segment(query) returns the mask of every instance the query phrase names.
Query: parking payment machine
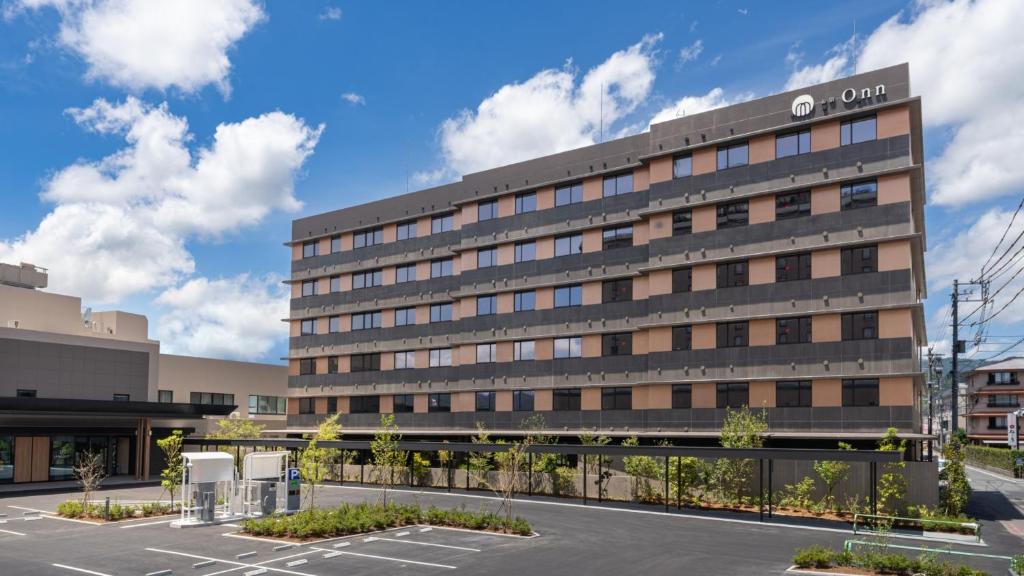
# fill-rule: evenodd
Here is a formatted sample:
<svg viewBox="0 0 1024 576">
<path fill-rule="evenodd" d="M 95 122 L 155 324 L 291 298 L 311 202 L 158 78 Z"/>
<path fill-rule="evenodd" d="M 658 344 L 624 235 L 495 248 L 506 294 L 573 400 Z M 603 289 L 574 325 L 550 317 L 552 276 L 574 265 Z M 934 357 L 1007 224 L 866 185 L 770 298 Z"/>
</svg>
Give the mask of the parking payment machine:
<svg viewBox="0 0 1024 576">
<path fill-rule="evenodd" d="M 289 512 L 298 511 L 300 507 L 300 502 L 301 480 L 298 468 L 288 468 L 287 473 L 287 506 L 286 510 Z"/>
</svg>

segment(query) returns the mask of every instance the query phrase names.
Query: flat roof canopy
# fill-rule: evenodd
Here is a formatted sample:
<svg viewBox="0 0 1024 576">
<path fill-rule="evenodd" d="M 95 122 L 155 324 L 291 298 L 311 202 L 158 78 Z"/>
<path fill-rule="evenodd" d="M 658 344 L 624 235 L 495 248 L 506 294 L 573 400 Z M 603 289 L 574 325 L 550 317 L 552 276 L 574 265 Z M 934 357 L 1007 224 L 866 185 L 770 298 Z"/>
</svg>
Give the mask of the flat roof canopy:
<svg viewBox="0 0 1024 576">
<path fill-rule="evenodd" d="M 52 415 L 102 415 L 198 419 L 208 415 L 215 416 L 227 416 L 237 408 L 233 405 L 209 405 L 136 401 L 18 397 L 0 397 L 0 413 L 14 413 L 23 414 L 30 413 Z"/>
</svg>

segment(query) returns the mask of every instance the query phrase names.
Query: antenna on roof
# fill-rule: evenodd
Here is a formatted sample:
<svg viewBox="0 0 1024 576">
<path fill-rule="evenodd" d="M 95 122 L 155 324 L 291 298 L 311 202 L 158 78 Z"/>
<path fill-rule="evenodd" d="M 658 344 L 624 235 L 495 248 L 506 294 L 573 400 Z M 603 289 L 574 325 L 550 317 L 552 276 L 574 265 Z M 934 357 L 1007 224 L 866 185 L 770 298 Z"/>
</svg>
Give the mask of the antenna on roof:
<svg viewBox="0 0 1024 576">
<path fill-rule="evenodd" d="M 601 83 L 600 94 L 600 116 L 599 123 L 600 127 L 599 132 L 599 142 L 603 142 L 603 103 L 604 87 L 604 83 Z"/>
</svg>

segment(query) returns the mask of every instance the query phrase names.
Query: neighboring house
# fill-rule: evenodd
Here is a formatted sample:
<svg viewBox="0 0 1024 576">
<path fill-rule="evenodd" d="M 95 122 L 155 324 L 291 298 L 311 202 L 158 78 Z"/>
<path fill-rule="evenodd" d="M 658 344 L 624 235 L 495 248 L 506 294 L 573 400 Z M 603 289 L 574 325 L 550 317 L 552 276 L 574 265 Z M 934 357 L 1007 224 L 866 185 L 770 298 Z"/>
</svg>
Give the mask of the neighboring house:
<svg viewBox="0 0 1024 576">
<path fill-rule="evenodd" d="M 1008 443 L 1007 430 L 1009 417 L 1024 404 L 1024 358 L 1015 357 L 979 367 L 967 374 L 966 379 L 968 386 L 968 409 L 966 427 L 969 438 L 974 441 L 987 444 L 1004 445 Z"/>
</svg>

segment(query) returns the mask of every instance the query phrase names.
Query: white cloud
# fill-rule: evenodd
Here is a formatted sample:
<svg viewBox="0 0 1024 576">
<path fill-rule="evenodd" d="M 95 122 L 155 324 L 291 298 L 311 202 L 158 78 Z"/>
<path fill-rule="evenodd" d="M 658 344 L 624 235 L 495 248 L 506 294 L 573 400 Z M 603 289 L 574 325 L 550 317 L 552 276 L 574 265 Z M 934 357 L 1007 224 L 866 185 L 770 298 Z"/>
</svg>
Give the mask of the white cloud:
<svg viewBox="0 0 1024 576">
<path fill-rule="evenodd" d="M 655 76 L 655 46 L 663 35 L 647 35 L 641 42 L 615 53 L 602 63 L 586 72 L 579 81 L 577 71 L 568 65 L 561 69 L 545 69 L 523 82 L 505 85 L 480 103 L 475 112 L 467 109 L 443 122 L 440 131 L 441 148 L 446 167 L 456 173 L 464 174 L 591 144 L 597 141 L 603 123 L 604 133 L 612 133 L 613 124 L 636 109 L 649 96 Z"/>
<path fill-rule="evenodd" d="M 364 96 L 354 92 L 346 92 L 341 95 L 342 99 L 353 105 L 365 105 L 366 103 Z"/>
<path fill-rule="evenodd" d="M 177 0 L 156 5 L 147 0 L 21 0 L 15 5 L 22 9 L 54 8 L 60 13 L 59 44 L 77 53 L 87 64 L 87 78 L 138 91 L 150 88 L 165 90 L 174 87 L 188 93 L 195 92 L 212 83 L 226 96 L 230 94 L 228 51 L 266 15 L 256 0 Z"/>
<path fill-rule="evenodd" d="M 754 98 L 752 93 L 745 93 L 732 98 L 726 98 L 723 88 L 717 87 L 703 95 L 683 97 L 671 105 L 665 107 L 655 114 L 648 124 L 653 124 L 670 120 L 687 115 L 692 115 L 744 101 Z"/>
<path fill-rule="evenodd" d="M 787 53 L 786 63 L 794 69 L 787 80 L 784 90 L 795 90 L 800 88 L 830 81 L 850 73 L 852 66 L 857 39 L 855 35 L 845 42 L 836 46 L 829 50 L 827 60 L 821 64 L 802 66 L 803 53 L 796 51 L 796 45 Z"/>
<path fill-rule="evenodd" d="M 152 107 L 130 97 L 121 104 L 98 100 L 88 108 L 67 111 L 84 129 L 125 138 L 125 147 L 98 161 L 79 161 L 56 172 L 43 183 L 42 199 L 57 204 L 36 229 L 14 239 L 0 241 L 0 261 L 27 261 L 50 269 L 50 287 L 55 291 L 81 295 L 88 303 L 113 303 L 131 295 L 170 286 L 193 274 L 194 260 L 184 244 L 191 238 L 215 238 L 260 223 L 271 210 L 297 211 L 302 205 L 294 196 L 294 179 L 318 142 L 323 126 L 313 128 L 292 115 L 274 112 L 217 127 L 211 145 L 191 151 L 187 119 L 170 114 L 167 105 Z"/>
<path fill-rule="evenodd" d="M 749 10 L 745 8 L 736 9 L 738 10 L 736 11 L 741 15 L 745 16 L 749 14 Z"/>
<path fill-rule="evenodd" d="M 252 277 L 246 273 L 234 277 L 214 279 L 200 278 L 192 279 L 180 286 L 166 290 L 156 300 L 157 305 L 167 310 L 159 318 L 157 334 L 166 352 L 200 356 L 250 360 L 266 357 L 273 347 L 287 337 L 287 325 L 280 321 L 288 316 L 289 293 L 278 276 Z"/>
<path fill-rule="evenodd" d="M 687 63 L 696 60 L 703 51 L 703 43 L 701 39 L 699 39 L 689 46 L 682 48 L 679 53 L 679 58 L 681 63 Z"/>
<path fill-rule="evenodd" d="M 334 6 L 328 6 L 319 14 L 318 18 L 323 21 L 324 20 L 337 21 L 342 18 L 343 12 L 341 8 Z"/>
<path fill-rule="evenodd" d="M 424 171 L 417 171 L 413 173 L 411 177 L 412 183 L 418 187 L 423 187 L 432 186 L 450 180 L 454 179 L 455 175 L 451 174 L 447 169 L 442 167 L 434 170 Z"/>
</svg>

